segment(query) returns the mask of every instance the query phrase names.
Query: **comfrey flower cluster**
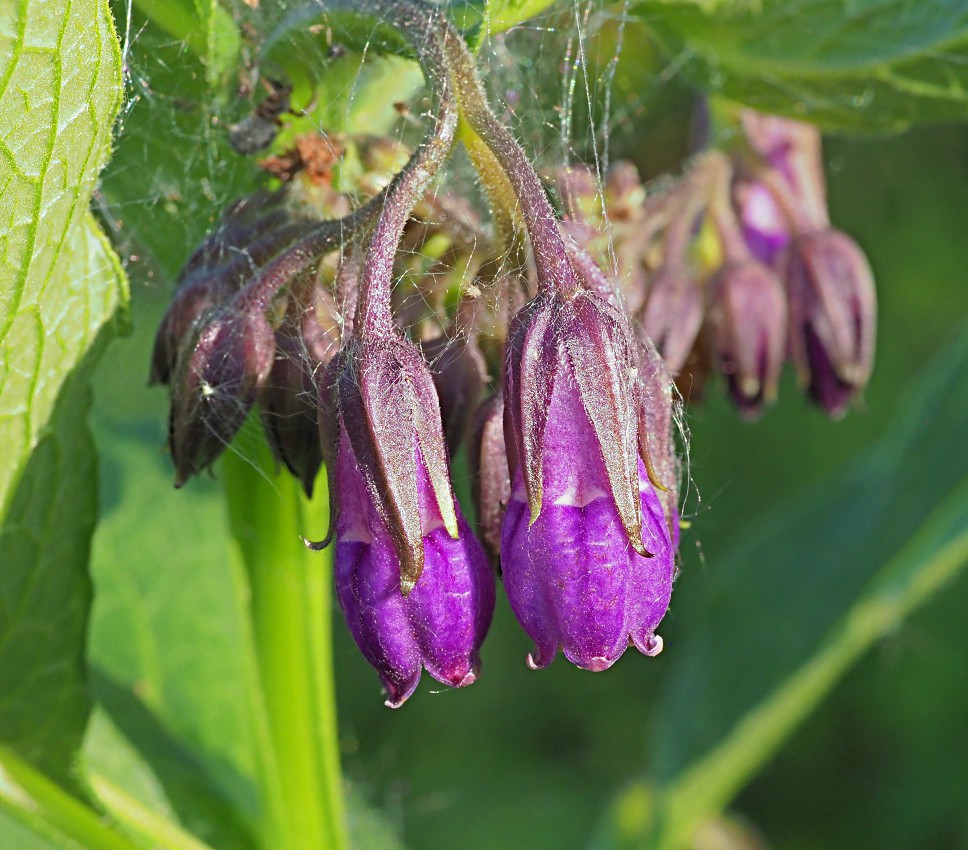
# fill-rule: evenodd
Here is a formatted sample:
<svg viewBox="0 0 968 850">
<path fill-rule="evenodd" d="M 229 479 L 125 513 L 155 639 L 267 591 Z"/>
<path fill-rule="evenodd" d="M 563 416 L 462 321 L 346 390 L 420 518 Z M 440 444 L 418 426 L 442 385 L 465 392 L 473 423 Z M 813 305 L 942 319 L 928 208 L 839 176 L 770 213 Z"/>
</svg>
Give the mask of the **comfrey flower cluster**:
<svg viewBox="0 0 968 850">
<path fill-rule="evenodd" d="M 614 278 L 637 322 L 656 345 L 684 393 L 694 399 L 707 372 L 718 371 L 726 378 L 732 399 L 743 414 L 752 419 L 775 400 L 784 361 L 791 359 L 809 396 L 833 417 L 840 417 L 869 378 L 874 350 L 876 299 L 872 274 L 864 253 L 849 236 L 831 227 L 828 213 L 819 132 L 810 125 L 746 110 L 740 116 L 740 133 L 729 155 L 716 151 L 698 154 L 683 178 L 648 195 L 630 163 L 618 163 L 607 177 L 604 190 L 607 222 L 601 217 L 601 204 L 592 172 L 583 166 L 558 173 L 556 181 L 568 211 L 568 231 L 599 259 L 605 260 L 610 247 L 616 260 Z"/>
<path fill-rule="evenodd" d="M 551 663 L 559 651 L 580 668 L 601 672 L 631 647 L 653 656 L 663 647 L 656 630 L 669 607 L 679 538 L 679 465 L 674 438 L 677 396 L 670 372 L 659 352 L 685 351 L 682 301 L 666 295 L 662 331 L 642 319 L 656 293 L 635 304 L 571 235 L 587 236 L 588 221 L 559 221 L 526 154 L 488 107 L 472 56 L 437 8 L 412 0 L 330 3 L 335 12 L 380 18 L 410 40 L 432 93 L 432 127 L 399 169 L 399 147 L 373 140 L 337 139 L 360 150 L 359 188 L 371 198 L 353 212 L 333 187 L 319 143 L 305 139 L 266 166 L 288 182 L 278 191 L 237 202 L 190 260 L 156 340 L 151 378 L 171 388 L 170 444 L 178 486 L 213 463 L 257 406 L 273 453 L 311 492 L 321 465 L 326 466 L 331 506 L 330 534 L 311 548 L 333 547 L 338 602 L 359 648 L 381 678 L 392 708 L 413 694 L 423 671 L 454 688 L 474 683 L 495 603 L 496 564 L 511 607 L 535 646 L 527 661 L 534 669 Z M 756 282 L 711 284 L 723 313 L 720 353 L 736 362 L 736 385 L 746 396 L 768 398 L 771 372 L 787 341 L 774 343 L 776 311 L 787 311 L 783 294 L 766 303 Z M 790 301 L 797 286 L 808 367 L 854 389 L 866 360 L 854 358 L 851 372 L 830 340 L 830 284 L 836 259 L 815 259 L 820 249 L 807 246 L 786 263 Z M 493 227 L 485 228 L 465 203 L 429 186 L 459 140 L 466 148 L 493 206 Z M 451 485 L 450 458 L 465 449 L 473 476 L 476 529 L 465 519 Z M 695 240 L 700 208 L 691 201 L 689 219 L 666 217 L 684 243 Z M 785 249 L 818 236 L 787 228 Z M 749 244 L 754 225 L 742 223 L 735 238 Z M 729 322 L 752 322 L 749 339 Z M 725 276 L 754 278 L 726 264 Z M 782 197 L 770 210 L 784 223 Z M 762 264 L 770 287 L 779 279 Z"/>
</svg>

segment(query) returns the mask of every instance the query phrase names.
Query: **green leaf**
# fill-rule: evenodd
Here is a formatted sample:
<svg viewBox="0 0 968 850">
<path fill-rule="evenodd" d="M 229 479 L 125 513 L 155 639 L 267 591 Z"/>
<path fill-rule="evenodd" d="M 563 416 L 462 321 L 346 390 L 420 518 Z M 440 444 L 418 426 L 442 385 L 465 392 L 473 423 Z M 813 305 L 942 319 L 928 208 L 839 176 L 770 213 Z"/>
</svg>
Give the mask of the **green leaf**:
<svg viewBox="0 0 968 850">
<path fill-rule="evenodd" d="M 169 811 L 188 829 L 217 848 L 251 848 L 258 810 L 251 710 L 232 564 L 234 544 L 228 530 L 220 489 L 201 478 L 175 492 L 168 460 L 157 448 L 161 421 L 157 422 L 118 421 L 98 429 L 104 468 L 104 517 L 96 535 L 92 564 L 98 590 L 92 617 L 91 655 L 98 668 L 94 688 L 105 713 L 92 728 L 86 751 L 93 771 L 132 793 L 140 803 L 166 815 Z M 393 848 L 391 829 L 352 792 L 349 798 L 348 821 L 354 848 Z M 255 455 L 256 446 L 242 442 L 243 456 Z M 129 742 L 120 752 L 114 749 L 119 733 Z M 331 581 L 321 569 L 316 579 Z"/>
<path fill-rule="evenodd" d="M 908 401 L 890 434 L 866 457 L 792 506 L 771 513 L 746 531 L 728 553 L 708 564 L 709 580 L 692 584 L 701 599 L 688 599 L 676 609 L 695 623 L 661 696 L 650 736 L 656 742 L 652 770 L 656 793 L 644 795 L 641 786 L 631 791 L 655 810 L 636 818 L 632 805 L 619 804 L 616 810 L 632 828 L 616 828 L 616 846 L 640 846 L 651 832 L 662 848 L 686 844 L 696 824 L 717 813 L 773 754 L 858 658 L 968 564 L 968 454 L 945 448 L 959 445 L 968 428 L 968 334 L 947 352 Z"/>
<path fill-rule="evenodd" d="M 669 71 L 681 71 L 700 87 L 755 108 L 800 117 L 830 128 L 854 130 L 898 130 L 919 122 L 962 119 L 968 112 L 968 2 L 943 0 L 791 0 L 753 4 L 740 0 L 700 3 L 641 0 L 634 9 L 670 57 Z"/>
<path fill-rule="evenodd" d="M 241 37 L 232 16 L 215 0 L 135 0 L 136 7 L 167 33 L 185 45 L 203 61 L 207 68 L 209 81 L 214 82 L 233 68 L 238 59 L 241 46 Z"/>
<path fill-rule="evenodd" d="M 484 19 L 484 26 L 489 35 L 500 33 L 543 13 L 553 5 L 557 0 L 488 0 L 485 6 Z"/>
<path fill-rule="evenodd" d="M 106 818 L 83 801 L 60 786 L 9 750 L 0 745 L 0 810 L 6 810 L 23 824 L 65 850 L 141 850 L 142 846 L 131 841 Z"/>
<path fill-rule="evenodd" d="M 97 696 L 117 730 L 126 737 L 156 777 L 179 821 L 202 839 L 219 847 L 244 849 L 253 846 L 251 829 L 257 814 L 249 712 L 241 684 L 246 673 L 239 654 L 243 636 L 236 607 L 229 544 L 219 488 L 201 479 L 176 492 L 168 459 L 158 449 L 161 434 L 151 424 L 132 423 L 110 430 L 99 428 L 105 492 L 103 518 L 94 540 L 92 571 L 99 590 L 92 614 L 90 656 L 99 673 L 95 679 Z M 103 759 L 95 765 L 115 784 L 127 783 L 126 770 Z M 157 805 L 157 800 L 140 794 L 144 805 Z M 140 433 L 155 434 L 155 442 L 140 439 Z"/>
<path fill-rule="evenodd" d="M 67 784 L 89 710 L 83 655 L 90 591 L 86 559 L 96 508 L 95 456 L 85 423 L 89 404 L 88 375 L 105 341 L 118 331 L 117 313 L 126 299 L 126 284 L 116 258 L 87 209 L 99 171 L 109 154 L 112 126 L 121 98 L 121 54 L 105 3 L 81 0 L 70 5 L 19 3 L 5 23 L 0 38 L 0 123 L 6 129 L 0 148 L 0 182 L 5 200 L 0 216 L 0 382 L 0 548 L 0 742 L 62 784 Z"/>
<path fill-rule="evenodd" d="M 468 2 L 456 2 L 452 4 L 451 15 L 454 21 L 466 32 L 473 32 L 468 39 L 475 48 L 484 38 L 502 33 L 522 23 L 545 13 L 555 4 L 558 0 L 468 0 Z"/>
<path fill-rule="evenodd" d="M 171 834 L 159 843 L 167 848 L 193 847 L 194 838 L 180 837 L 190 834 L 211 840 L 222 850 L 242 850 L 251 847 L 242 819 L 213 788 L 204 766 L 181 742 L 177 741 L 131 692 L 97 673 L 95 679 L 99 705 L 92 718 L 85 741 L 85 777 L 102 806 L 138 836 L 181 833 L 178 844 Z"/>
</svg>

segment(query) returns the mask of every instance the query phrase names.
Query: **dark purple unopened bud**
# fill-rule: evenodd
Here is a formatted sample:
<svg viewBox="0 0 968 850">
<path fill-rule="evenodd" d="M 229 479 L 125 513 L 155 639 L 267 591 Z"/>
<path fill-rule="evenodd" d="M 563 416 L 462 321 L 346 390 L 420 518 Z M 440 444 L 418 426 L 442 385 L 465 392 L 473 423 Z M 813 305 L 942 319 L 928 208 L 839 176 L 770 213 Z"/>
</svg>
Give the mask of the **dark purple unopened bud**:
<svg viewBox="0 0 968 850">
<path fill-rule="evenodd" d="M 730 393 L 737 407 L 748 417 L 757 417 L 763 406 L 774 403 L 787 348 L 787 306 L 782 284 L 772 269 L 755 260 L 727 262 L 710 285 L 708 320 L 712 353 L 728 382 Z"/>
<path fill-rule="evenodd" d="M 655 655 L 662 649 L 662 641 L 654 632 L 669 606 L 674 572 L 674 549 L 663 508 L 641 460 L 637 463 L 635 492 L 641 517 L 638 537 L 652 557 L 644 557 L 632 547 L 610 491 L 610 481 L 591 415 L 582 401 L 578 383 L 563 369 L 555 377 L 542 443 L 543 503 L 539 515 L 533 520 L 523 476 L 518 472 L 504 523 L 501 558 L 506 592 L 515 615 L 536 646 L 527 661 L 535 669 L 552 662 L 560 647 L 570 662 L 594 672 L 609 668 L 631 644 L 646 655 Z"/>
<path fill-rule="evenodd" d="M 701 288 L 686 266 L 675 264 L 662 267 L 649 282 L 645 304 L 639 314 L 639 320 L 646 335 L 652 340 L 662 356 L 670 373 L 674 376 L 679 374 L 692 349 L 702 325 L 704 306 Z"/>
<path fill-rule="evenodd" d="M 839 231 L 828 229 L 797 237 L 787 253 L 786 276 L 789 303 L 791 351 L 802 381 L 808 387 L 811 397 L 832 416 L 838 417 L 843 414 L 854 395 L 866 385 L 873 362 L 876 321 L 876 295 L 871 268 L 864 253 L 850 237 Z"/>
<path fill-rule="evenodd" d="M 168 440 L 176 471 L 176 486 L 181 487 L 188 478 L 211 465 L 225 448 L 242 425 L 266 381 L 274 362 L 275 344 L 273 330 L 260 310 L 238 313 L 226 311 L 200 325 L 193 343 L 181 352 L 173 378 Z"/>
<path fill-rule="evenodd" d="M 181 346 L 191 342 L 194 325 L 225 305 L 241 290 L 256 281 L 259 271 L 301 236 L 310 231 L 315 223 L 282 206 L 285 195 L 281 193 L 262 193 L 235 202 L 223 215 L 218 227 L 196 250 L 179 275 L 179 287 L 156 335 L 149 383 L 169 384 Z"/>
<path fill-rule="evenodd" d="M 790 241 L 791 235 L 785 218 L 779 205 L 770 189 L 762 183 L 754 180 L 740 180 L 733 186 L 733 194 L 743 235 L 747 246 L 755 258 L 768 265 L 775 266 L 780 256 Z"/>
<path fill-rule="evenodd" d="M 494 395 L 482 402 L 475 413 L 468 450 L 469 465 L 472 478 L 472 493 L 477 513 L 477 525 L 486 550 L 493 560 L 497 561 L 500 554 L 502 526 L 511 490 L 504 436 L 504 403 L 501 395 Z"/>
<path fill-rule="evenodd" d="M 341 334 L 338 309 L 331 293 L 318 284 L 310 288 L 312 304 L 304 305 L 292 302 L 298 316 L 289 316 L 276 332 L 276 354 L 272 370 L 259 399 L 264 427 L 273 453 L 302 483 L 307 495 L 311 496 L 315 479 L 323 460 L 318 427 L 318 385 L 329 362 L 338 350 Z"/>
<path fill-rule="evenodd" d="M 205 275 L 189 281 L 178 290 L 162 321 L 155 338 L 149 380 L 150 384 L 168 384 L 175 369 L 180 347 L 189 342 L 193 325 L 212 313 L 213 309 L 225 299 L 229 291 L 223 278 L 215 275 Z"/>
<path fill-rule="evenodd" d="M 439 508 L 438 497 L 415 440 L 411 436 L 409 460 L 415 466 L 417 495 L 415 513 L 419 521 L 423 553 L 421 577 L 405 596 L 401 586 L 401 563 L 395 538 L 384 518 L 385 510 L 365 472 L 369 460 L 356 454 L 346 428 L 340 427 L 333 480 L 339 494 L 340 512 L 335 525 L 335 576 L 338 599 L 349 628 L 366 660 L 376 669 L 388 693 L 387 706 L 397 708 L 415 691 L 423 668 L 438 681 L 456 688 L 474 683 L 480 667 L 479 650 L 489 628 L 495 601 L 494 579 L 486 557 L 454 500 L 449 504 L 450 516 L 456 519 L 457 536 L 452 535 Z"/>
<path fill-rule="evenodd" d="M 487 374 L 485 361 L 477 343 L 476 334 L 458 333 L 454 335 L 446 334 L 423 343 L 421 347 L 430 366 L 439 398 L 444 433 L 451 456 L 456 453 L 466 433 L 469 417 L 481 394 Z"/>
</svg>

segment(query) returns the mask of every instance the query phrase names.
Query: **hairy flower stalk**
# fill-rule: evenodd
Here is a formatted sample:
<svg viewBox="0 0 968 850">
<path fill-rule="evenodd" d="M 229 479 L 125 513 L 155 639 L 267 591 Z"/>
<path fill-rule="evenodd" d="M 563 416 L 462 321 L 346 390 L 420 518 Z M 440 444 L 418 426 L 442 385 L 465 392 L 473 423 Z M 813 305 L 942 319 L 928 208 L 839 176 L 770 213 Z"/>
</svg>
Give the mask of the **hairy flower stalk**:
<svg viewBox="0 0 968 850">
<path fill-rule="evenodd" d="M 320 429 L 330 482 L 337 594 L 347 623 L 364 656 L 376 669 L 388 693 L 387 706 L 398 707 L 413 693 L 424 668 L 440 682 L 456 687 L 472 684 L 479 670 L 479 649 L 490 623 L 494 604 L 494 582 L 486 556 L 463 517 L 451 489 L 440 407 L 433 379 L 418 347 L 400 336 L 391 313 L 392 266 L 400 239 L 414 206 L 449 153 L 457 125 L 456 105 L 439 49 L 442 19 L 412 7 L 392 6 L 382 10 L 387 19 L 412 41 L 434 96 L 435 128 L 383 196 L 383 205 L 370 236 L 360 274 L 359 304 L 351 335 L 327 371 L 320 387 Z M 383 5 L 365 3 L 359 7 L 368 12 Z"/>
<path fill-rule="evenodd" d="M 194 257 L 156 337 L 151 374 L 152 382 L 168 383 L 171 388 L 169 443 L 176 471 L 176 486 L 181 486 L 192 476 L 211 466 L 236 434 L 267 385 L 275 359 L 276 343 L 272 321 L 274 309 L 290 288 L 314 273 L 322 256 L 339 247 L 349 233 L 367 225 L 380 209 L 372 200 L 351 215 L 341 220 L 318 221 L 294 220 L 292 215 L 246 248 L 229 254 L 232 259 L 222 262 L 224 251 L 205 244 Z M 218 233 L 209 241 L 218 245 L 222 237 Z M 255 232 L 261 230 L 258 220 L 252 227 Z"/>
</svg>

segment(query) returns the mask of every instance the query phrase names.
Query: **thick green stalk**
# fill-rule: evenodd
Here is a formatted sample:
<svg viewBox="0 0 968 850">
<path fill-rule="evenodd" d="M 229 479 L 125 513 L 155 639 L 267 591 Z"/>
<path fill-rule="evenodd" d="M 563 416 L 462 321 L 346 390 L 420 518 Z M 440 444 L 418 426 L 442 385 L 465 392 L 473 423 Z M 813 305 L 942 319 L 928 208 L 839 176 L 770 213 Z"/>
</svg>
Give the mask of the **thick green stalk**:
<svg viewBox="0 0 968 850">
<path fill-rule="evenodd" d="M 265 443 L 253 428 L 246 432 L 247 457 L 229 452 L 224 467 L 231 525 L 242 560 L 240 601 L 251 641 L 251 690 L 255 741 L 259 756 L 260 784 L 266 811 L 263 824 L 264 848 L 274 850 L 343 850 L 346 844 L 343 796 L 339 762 L 330 633 L 330 553 L 309 553 L 299 535 L 320 535 L 325 531 L 328 513 L 325 485 L 311 502 L 305 498 L 297 482 L 285 473 L 279 476 Z"/>
</svg>

